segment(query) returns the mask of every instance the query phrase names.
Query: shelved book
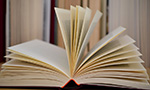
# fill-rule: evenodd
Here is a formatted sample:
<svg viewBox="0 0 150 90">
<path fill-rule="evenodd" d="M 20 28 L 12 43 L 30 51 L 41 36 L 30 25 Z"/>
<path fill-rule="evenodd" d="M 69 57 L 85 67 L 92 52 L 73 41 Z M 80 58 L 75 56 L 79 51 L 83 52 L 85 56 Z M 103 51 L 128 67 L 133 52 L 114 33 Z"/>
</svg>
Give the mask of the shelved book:
<svg viewBox="0 0 150 90">
<path fill-rule="evenodd" d="M 4 57 L 11 59 L 2 65 L 2 70 L 0 74 L 0 86 L 3 87 L 58 87 L 63 88 L 71 80 L 75 81 L 76 85 L 89 85 L 104 86 L 124 88 L 137 89 L 150 89 L 149 81 L 149 77 L 145 69 L 142 64 L 143 60 L 140 58 L 141 54 L 138 49 L 134 44 L 135 41 L 127 35 L 117 38 L 116 37 L 122 33 L 126 29 L 120 26 L 111 32 L 97 43 L 85 56 L 84 51 L 87 44 L 90 36 L 94 28 L 102 15 L 101 11 L 96 11 L 96 13 L 92 20 L 91 24 L 90 22 L 91 10 L 88 8 L 83 8 L 79 6 L 71 6 L 69 10 L 59 8 L 55 8 L 55 10 L 60 27 L 64 42 L 66 50 L 54 45 L 38 40 L 34 40 L 13 46 L 12 46 L 7 49 L 11 54 Z"/>
</svg>

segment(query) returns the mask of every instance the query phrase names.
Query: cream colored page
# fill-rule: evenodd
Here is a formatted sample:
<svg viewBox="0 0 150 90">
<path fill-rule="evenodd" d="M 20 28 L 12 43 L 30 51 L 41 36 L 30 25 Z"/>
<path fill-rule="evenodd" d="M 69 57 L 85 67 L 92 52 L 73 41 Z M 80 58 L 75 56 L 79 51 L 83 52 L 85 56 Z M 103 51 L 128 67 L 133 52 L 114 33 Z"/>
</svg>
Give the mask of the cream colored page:
<svg viewBox="0 0 150 90">
<path fill-rule="evenodd" d="M 42 62 L 41 61 L 30 58 L 22 56 L 23 55 L 14 54 L 10 54 L 4 57 L 7 57 L 5 58 L 15 59 L 21 61 L 27 62 L 38 65 L 51 69 L 55 69 L 56 71 L 60 71 L 58 69 L 46 63 Z"/>
<path fill-rule="evenodd" d="M 150 87 L 150 86 L 147 80 L 136 81 L 136 80 L 121 79 L 107 78 L 90 78 L 86 79 L 77 79 L 77 81 L 76 79 L 77 83 L 82 84 L 96 84 L 94 83 L 100 84 L 104 84 L 102 85 L 109 84 L 110 85 L 111 83 L 112 86 L 119 85 L 129 87 L 141 89 L 149 89 Z"/>
<path fill-rule="evenodd" d="M 128 64 L 140 63 L 144 63 L 144 61 L 138 57 L 134 57 L 132 58 L 124 59 L 122 60 L 118 60 L 113 62 L 103 63 L 105 64 L 98 63 L 96 64 L 100 64 L 100 67 L 111 66 L 111 65 L 115 65 Z"/>
<path fill-rule="evenodd" d="M 69 62 L 70 60 L 70 71 L 73 71 L 74 59 L 73 61 L 74 56 L 73 58 L 73 53 L 74 49 L 73 51 L 74 44 L 74 40 L 73 42 L 74 38 L 74 30 L 75 24 L 74 26 L 75 22 L 75 17 L 76 11 L 76 7 L 72 6 L 70 6 L 70 10 L 71 8 L 70 13 L 71 16 L 70 17 L 71 28 L 70 35 L 70 39 L 71 37 L 70 41 L 71 45 L 70 43 L 71 47 L 70 58 Z"/>
<path fill-rule="evenodd" d="M 108 55 L 108 58 L 110 53 L 112 54 L 116 53 L 114 52 L 120 49 L 122 49 L 135 42 L 135 41 L 128 36 L 124 36 L 111 42 L 106 45 L 105 47 L 101 48 L 102 49 L 98 51 L 93 55 L 92 55 L 90 59 L 88 59 L 86 63 L 84 64 L 93 62 L 98 61 L 95 59 L 99 59 L 104 57 Z M 130 51 L 128 50 L 132 48 L 132 49 L 135 48 L 138 48 L 135 46 L 133 46 L 129 48 L 128 49 L 127 51 Z"/>
<path fill-rule="evenodd" d="M 103 59 L 105 59 L 119 55 L 127 53 L 134 51 L 138 49 L 135 45 L 131 44 L 132 45 L 125 46 L 125 47 L 118 50 L 114 52 L 104 56 L 100 58 L 95 60 L 96 59 L 92 59 L 85 63 L 85 64 L 79 69 L 84 68 L 88 66 L 98 62 L 102 60 Z"/>
<path fill-rule="evenodd" d="M 108 66 L 107 67 L 114 65 L 128 64 L 141 63 L 145 62 L 144 61 L 138 57 L 133 57 L 131 58 L 130 58 L 119 60 L 112 61 L 104 63 L 102 62 L 98 62 L 94 64 L 88 65 L 87 64 L 84 68 L 83 66 L 81 69 L 80 68 L 78 72 L 83 70 L 84 71 L 88 71 L 92 69 L 104 67 Z"/>
<path fill-rule="evenodd" d="M 40 71 L 39 69 L 39 71 L 31 70 L 3 70 L 2 73 L 4 74 L 0 74 L 2 76 L 3 76 L 4 81 L 6 79 L 11 79 L 11 80 L 9 80 L 10 83 L 12 79 L 14 79 L 15 80 L 19 79 L 18 80 L 22 79 L 20 80 L 26 80 L 26 79 L 30 80 L 34 79 L 38 80 L 39 79 L 43 79 L 54 80 L 63 82 L 69 79 L 63 78 L 65 77 L 58 74 L 51 72 Z"/>
<path fill-rule="evenodd" d="M 75 55 L 77 56 L 77 48 L 78 48 L 79 38 L 80 38 L 81 30 L 83 26 L 83 21 L 85 16 L 85 12 L 86 10 L 83 8 L 79 6 L 77 6 L 78 9 L 78 18 L 77 18 L 77 30 L 76 30 L 76 40 L 75 40 L 75 45 L 74 46 L 75 46 Z M 76 58 L 76 57 L 75 57 Z M 75 60 L 76 60 L 76 59 Z"/>
<path fill-rule="evenodd" d="M 61 74 L 59 73 L 57 73 L 53 71 L 49 72 L 51 71 L 38 70 L 34 69 L 17 69 L 19 70 L 15 69 L 6 69 L 2 70 L 2 73 L 5 73 L 0 75 L 5 77 L 8 76 L 14 76 L 19 79 L 23 78 L 27 78 L 27 79 L 35 77 L 33 78 L 41 78 L 39 77 L 43 78 L 48 77 L 46 78 L 53 79 L 63 81 L 65 81 L 69 79 L 70 78 L 67 78 Z M 39 76 L 42 75 L 43 75 L 43 77 Z M 22 76 L 19 76 L 20 75 Z"/>
<path fill-rule="evenodd" d="M 124 28 L 120 26 L 121 27 L 116 28 L 113 32 L 110 33 L 98 42 L 88 53 L 84 58 L 85 59 L 80 60 L 82 59 L 78 60 L 77 66 L 76 64 L 76 69 L 80 67 L 80 65 L 81 67 L 83 63 L 87 61 L 90 57 L 103 47 L 111 41 L 125 30 L 125 28 Z M 80 55 L 80 54 L 79 53 L 79 55 Z"/>
<path fill-rule="evenodd" d="M 82 43 L 81 48 L 78 55 L 76 67 L 77 68 L 80 63 L 81 61 L 82 63 L 81 59 L 83 55 L 85 48 L 88 43 L 90 37 L 96 25 L 100 18 L 101 18 L 102 14 L 101 12 L 97 10 L 95 15 L 91 23 L 87 32 L 83 41 L 83 45 Z"/>
<path fill-rule="evenodd" d="M 38 40 L 33 40 L 28 42 L 27 42 L 14 46 L 8 48 L 9 50 L 16 51 L 13 53 L 17 52 L 24 56 L 26 56 L 30 58 L 35 59 L 42 62 L 46 63 L 58 69 L 63 72 L 67 75 L 69 76 L 70 75 L 69 64 L 67 58 L 66 51 L 63 49 L 51 44 Z"/>
<path fill-rule="evenodd" d="M 55 10 L 58 22 L 59 22 L 59 24 L 63 38 L 66 50 L 67 51 L 68 61 L 70 60 L 70 55 L 71 47 L 70 42 L 71 44 L 70 39 L 70 10 L 63 9 L 57 8 L 55 6 Z"/>
<path fill-rule="evenodd" d="M 135 43 L 135 41 L 133 39 L 126 35 L 127 36 L 124 36 L 118 39 L 111 42 L 110 42 L 98 51 L 93 55 L 91 57 L 89 60 L 91 59 L 95 59 L 94 60 L 102 57 L 109 54 L 110 53 L 112 53 L 118 50 L 127 46 L 128 45 Z"/>
<path fill-rule="evenodd" d="M 110 33 L 98 42 L 92 49 L 92 51 L 91 49 L 85 58 L 84 61 L 91 57 L 91 56 L 103 47 L 111 41 L 117 36 L 125 30 L 126 29 L 122 27 L 118 27 L 118 28 L 114 30 L 114 31 Z"/>
<path fill-rule="evenodd" d="M 74 28 L 73 37 L 74 35 L 73 39 L 73 43 L 72 54 L 72 59 L 74 64 L 75 62 L 75 50 L 76 40 L 76 36 L 77 32 L 76 34 L 77 30 L 77 27 L 78 23 L 77 25 L 78 19 L 78 7 L 76 5 L 75 15 Z M 73 65 L 73 69 L 74 67 L 76 65 Z M 72 70 L 71 74 L 73 72 Z"/>
<path fill-rule="evenodd" d="M 104 71 L 132 71 L 130 72 L 139 71 L 146 71 L 146 70 L 141 63 L 132 63 L 128 64 L 120 65 L 115 65 L 103 67 L 96 68 L 88 70 L 83 70 L 85 69 L 81 70 L 83 71 L 77 72 L 75 76 L 82 75 L 80 74 L 88 73 L 89 71 L 89 73 L 102 71 L 106 72 Z"/>
<path fill-rule="evenodd" d="M 128 53 L 139 49 L 133 44 L 132 44 L 130 45 L 129 45 L 125 47 L 113 52 L 113 53 L 108 54 L 100 58 L 103 59 L 110 58 L 111 57 L 123 54 Z"/>
<path fill-rule="evenodd" d="M 53 75 L 51 74 L 53 73 L 35 72 L 17 72 L 13 71 L 15 72 L 10 72 L 10 73 L 6 71 L 5 70 L 1 76 L 0 74 L 0 86 L 50 86 L 48 87 L 53 86 L 53 87 L 55 86 L 59 87 L 64 85 L 68 80 L 69 79 L 61 79 L 64 78 L 64 77 L 57 76 L 57 74 Z"/>
<path fill-rule="evenodd" d="M 44 71 L 48 73 L 50 72 L 51 73 L 63 76 L 63 78 L 67 79 L 66 78 L 68 79 L 68 76 L 63 73 L 52 68 L 51 69 L 40 66 L 35 64 L 23 62 L 18 60 L 12 59 L 11 60 L 2 65 L 2 69 L 3 67 L 5 71 L 5 69 L 8 70 L 29 70 L 40 71 Z"/>
<path fill-rule="evenodd" d="M 76 78 L 78 79 L 81 78 L 79 79 L 92 78 L 96 77 L 101 78 L 109 78 L 107 77 L 112 78 L 116 78 L 129 79 L 143 80 L 148 80 L 148 76 L 147 78 L 144 74 L 138 73 L 140 74 L 136 73 L 129 73 L 131 72 L 126 73 L 122 72 L 117 72 L 119 73 L 114 72 L 106 73 L 101 72 L 97 73 L 90 73 L 92 74 L 84 75 Z"/>
<path fill-rule="evenodd" d="M 85 73 L 77 77 L 74 78 L 79 78 L 77 79 L 81 78 L 85 78 L 89 77 L 87 78 L 91 77 L 95 77 L 96 76 L 101 77 L 105 77 L 104 75 L 108 75 L 106 77 L 107 77 L 110 76 L 108 77 L 115 76 L 122 76 L 129 77 L 138 78 L 139 76 L 139 79 L 143 78 L 141 79 L 145 79 L 149 80 L 149 76 L 147 75 L 146 71 L 140 71 L 134 72 L 130 72 L 124 71 L 126 72 L 120 71 L 101 71 L 97 72 L 92 72 L 88 73 L 90 72 L 86 73 Z"/>
<path fill-rule="evenodd" d="M 124 71 L 122 70 L 126 71 L 126 70 L 130 71 L 134 70 L 133 71 L 135 70 L 136 71 L 140 70 L 138 71 L 143 70 L 145 71 L 146 70 L 141 63 L 132 63 L 130 64 L 120 65 L 116 66 L 118 65 L 115 66 L 103 67 L 99 69 L 104 70 L 117 70 Z"/>
<path fill-rule="evenodd" d="M 38 86 L 45 87 L 60 87 L 64 85 L 64 83 L 56 81 L 57 80 L 50 80 L 46 79 L 40 80 L 42 79 L 37 80 L 33 79 L 27 79 L 23 80 L 19 79 L 20 80 L 15 79 L 17 80 L 10 79 L 5 79 L 5 80 L 1 78 L 0 81 L 0 86 L 7 86 L 5 87 L 10 86 L 12 87 L 13 86 L 19 87 L 17 86 L 25 86 L 26 88 L 26 86 L 30 87 L 31 85 L 31 87 L 35 86 L 40 87 Z M 11 80 L 11 82 L 9 81 Z"/>
<path fill-rule="evenodd" d="M 73 46 L 74 34 L 74 30 L 75 24 L 74 26 L 75 20 L 75 18 L 76 8 L 73 6 L 70 7 L 71 9 L 70 13 L 71 11 L 71 18 L 70 16 L 71 20 L 70 18 L 71 22 L 70 21 L 71 25 L 71 33 L 70 31 L 71 35 L 70 33 L 71 37 L 70 35 L 71 39 L 70 41 L 71 43 L 71 54 L 72 56 L 73 48 L 72 50 Z M 71 60 L 72 62 L 72 59 Z"/>
<path fill-rule="evenodd" d="M 91 17 L 91 8 L 90 10 L 87 6 L 86 8 L 85 14 L 84 18 L 81 31 L 78 45 L 77 52 L 77 56 L 79 53 L 79 49 L 80 51 L 81 46 L 83 43 L 83 41 L 88 30 Z"/>
<path fill-rule="evenodd" d="M 11 66 L 15 68 L 15 67 L 19 66 L 20 67 L 24 67 L 29 69 L 33 69 L 31 68 L 35 69 L 46 70 L 46 71 L 51 70 L 46 68 L 45 68 L 41 66 L 29 63 L 26 63 L 18 60 L 12 59 L 11 60 L 7 62 L 2 65 L 2 68 L 11 67 Z M 20 69 L 20 68 L 19 67 L 19 69 Z"/>
<path fill-rule="evenodd" d="M 139 49 L 134 45 L 132 43 L 131 45 L 125 46 L 125 47 L 113 52 L 103 56 L 99 58 L 94 59 L 92 58 L 87 62 L 85 63 L 86 65 L 94 63 L 99 61 L 102 60 L 113 57 L 119 55 L 131 52 Z"/>
<path fill-rule="evenodd" d="M 137 77 L 138 76 L 142 78 L 142 77 L 148 80 L 149 80 L 149 76 L 146 71 L 147 70 L 123 70 L 125 71 L 121 70 L 93 70 L 95 71 L 83 72 L 85 73 L 80 73 L 74 76 L 74 79 L 79 78 L 84 78 L 93 76 L 98 75 L 96 76 L 107 75 L 111 75 L 109 76 L 110 78 L 111 76 L 112 75 L 117 76 L 123 76 L 121 75 L 129 76 L 133 76 Z"/>
<path fill-rule="evenodd" d="M 43 70 L 39 70 L 31 69 L 26 68 L 26 69 L 17 70 L 13 69 L 15 70 L 12 69 L 8 70 L 10 69 L 6 69 L 2 70 L 2 73 L 0 75 L 0 83 L 4 83 L 7 82 L 9 83 L 13 81 L 19 82 L 21 80 L 27 81 L 30 80 L 28 81 L 32 82 L 31 85 L 32 85 L 33 82 L 32 81 L 33 80 L 39 81 L 40 80 L 44 80 L 42 81 L 46 80 L 50 82 L 53 82 L 53 84 L 55 80 L 55 83 L 62 83 L 62 84 L 61 86 L 65 84 L 69 79 L 62 75 L 54 72 L 48 72 Z M 24 83 L 21 84 L 24 85 Z M 50 85 L 52 85 L 51 83 Z"/>
<path fill-rule="evenodd" d="M 103 60 L 102 58 L 98 63 L 102 63 L 100 64 L 105 63 L 116 61 L 130 58 L 135 57 L 141 56 L 142 54 L 135 50 L 136 51 L 134 51 L 127 53 L 119 55 L 106 59 Z"/>
<path fill-rule="evenodd" d="M 28 63 L 23 62 L 18 60 L 11 60 L 9 61 L 2 65 L 4 66 L 2 67 L 4 68 L 1 72 L 3 73 L 0 73 L 0 86 L 59 86 L 59 87 L 64 85 L 70 78 L 69 78 L 63 74 L 59 72 L 39 66 L 34 64 Z M 36 81 L 34 84 L 34 80 Z M 47 81 L 47 85 L 46 83 Z M 30 83 L 31 82 L 33 83 Z M 41 82 L 43 83 L 40 83 Z M 13 84 L 14 83 L 16 84 Z"/>
</svg>

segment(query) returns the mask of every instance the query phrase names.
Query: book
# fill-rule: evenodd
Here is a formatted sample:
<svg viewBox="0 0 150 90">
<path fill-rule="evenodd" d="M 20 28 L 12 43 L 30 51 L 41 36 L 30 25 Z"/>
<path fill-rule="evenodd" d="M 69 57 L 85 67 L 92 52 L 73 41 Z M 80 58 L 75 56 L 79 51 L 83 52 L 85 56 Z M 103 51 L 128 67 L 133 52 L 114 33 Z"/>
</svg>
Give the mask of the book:
<svg viewBox="0 0 150 90">
<path fill-rule="evenodd" d="M 3 57 L 5 54 L 5 50 L 6 48 L 5 49 L 6 45 L 5 43 L 7 43 L 5 41 L 6 37 L 5 39 L 6 35 L 4 34 L 6 34 L 5 30 L 6 26 L 5 28 L 6 22 L 5 20 L 6 16 L 6 3 L 8 3 L 4 0 L 0 1 L 0 12 L 1 10 L 0 15 L 0 44 L 1 42 L 0 47 L 0 51 L 1 49 L 0 54 L 0 63 L 5 61 L 4 57 Z"/>
<path fill-rule="evenodd" d="M 10 5 L 10 0 L 6 0 L 6 15 L 5 15 L 6 17 L 5 21 L 6 19 L 5 32 L 5 47 L 9 47 L 10 45 L 10 37 L 9 39 L 10 35 L 10 32 L 9 34 L 10 30 L 10 7 L 9 9 Z M 6 52 L 6 48 L 3 47 L 3 51 L 5 52 L 5 55 L 3 55 L 2 54 L 2 58 L 4 58 L 4 56 L 8 54 L 10 53 L 8 52 Z M 4 60 L 7 61 L 7 59 Z M 3 33 L 3 35 L 4 35 L 4 34 Z"/>
<path fill-rule="evenodd" d="M 51 18 L 50 19 L 51 11 L 51 1 L 49 0 L 44 0 L 43 3 L 44 4 L 43 7 L 44 7 L 43 12 L 43 18 L 44 16 L 43 23 L 43 40 L 47 42 L 50 42 L 50 32 Z"/>
<path fill-rule="evenodd" d="M 50 14 L 51 19 L 50 30 L 50 43 L 54 44 L 55 42 L 54 43 L 55 35 L 55 23 L 56 25 L 55 20 L 55 13 L 54 9 L 55 5 L 55 0 L 51 0 L 51 16 Z"/>
<path fill-rule="evenodd" d="M 14 46 L 8 47 L 8 51 L 12 53 L 4 57 L 12 59 L 2 65 L 2 70 L 0 74 L 0 86 L 3 87 L 12 87 L 10 86 L 17 87 L 57 87 L 61 87 L 61 88 L 65 87 L 68 82 L 73 81 L 78 85 L 90 85 L 101 86 L 116 87 L 120 87 L 139 89 L 150 89 L 149 81 L 149 77 L 146 70 L 142 64 L 143 60 L 140 58 L 141 54 L 138 50 L 138 48 L 134 45 L 135 41 L 127 35 L 117 38 L 116 37 L 122 33 L 126 29 L 120 26 L 111 32 L 102 39 L 84 56 L 84 50 L 86 46 L 94 28 L 102 15 L 101 11 L 96 11 L 92 21 L 89 26 L 91 11 L 88 7 L 84 8 L 77 6 L 71 6 L 71 10 L 68 10 L 59 8 L 55 8 L 55 10 L 62 34 L 65 46 L 65 49 L 59 47 L 40 40 L 34 40 L 22 43 Z"/>
<path fill-rule="evenodd" d="M 143 55 L 142 58 L 145 62 L 145 67 L 149 68 L 150 66 L 150 58 L 148 53 L 150 52 L 149 41 L 148 37 L 149 38 L 150 38 L 148 34 L 146 33 L 149 33 L 149 28 L 150 28 L 149 24 L 150 18 L 149 19 L 150 11 L 149 12 L 150 5 L 150 1 L 148 0 L 140 1 L 134 0 L 136 1 L 125 0 L 119 1 L 121 0 L 111 0 L 109 4 L 109 27 L 110 31 L 116 27 L 116 26 L 120 25 L 125 27 L 129 29 L 127 31 L 126 33 L 131 36 L 132 36 L 133 39 L 136 40 L 136 44 L 139 48 L 140 46 L 140 51 Z M 115 23 L 111 23 L 114 22 L 115 20 Z M 129 5 L 128 6 L 128 7 L 125 6 Z"/>
<path fill-rule="evenodd" d="M 37 39 L 44 40 L 44 36 L 42 35 L 46 35 L 44 33 L 46 32 L 44 28 L 43 29 L 44 21 L 44 17 L 43 19 L 44 13 L 44 0 L 20 0 L 22 1 L 14 0 L 10 0 L 10 8 L 9 6 L 10 10 L 10 27 L 9 36 L 10 40 L 6 42 L 10 42 L 10 46 L 11 46 L 22 43 L 22 42 L 29 41 L 33 39 Z"/>
<path fill-rule="evenodd" d="M 97 25 L 96 25 L 92 34 L 89 40 L 89 50 L 93 48 L 92 47 L 96 45 L 96 43 L 100 40 L 101 34 L 102 33 L 101 30 L 101 23 L 100 19 L 97 23 Z M 101 11 L 102 10 L 101 7 L 102 0 L 96 0 L 92 1 L 94 0 L 89 0 L 89 8 L 93 11 L 91 12 L 96 12 L 97 10 Z M 91 16 L 91 18 L 94 17 L 94 13 L 92 13 Z M 104 14 L 103 12 L 103 16 L 104 18 Z"/>
</svg>

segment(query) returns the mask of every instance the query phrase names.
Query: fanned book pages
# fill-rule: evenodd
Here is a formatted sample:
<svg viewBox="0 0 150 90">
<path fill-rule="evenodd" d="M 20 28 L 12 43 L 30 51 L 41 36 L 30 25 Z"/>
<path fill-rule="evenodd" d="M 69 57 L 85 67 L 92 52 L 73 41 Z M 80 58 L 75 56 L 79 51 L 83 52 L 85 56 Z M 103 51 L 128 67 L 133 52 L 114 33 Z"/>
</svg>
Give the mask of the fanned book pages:
<svg viewBox="0 0 150 90">
<path fill-rule="evenodd" d="M 3 87 L 12 87 L 10 86 L 17 87 L 31 87 L 29 86 L 38 87 L 58 87 L 63 88 L 71 80 L 75 81 L 76 85 L 91 85 L 102 86 L 117 87 L 121 87 L 137 89 L 150 89 L 149 81 L 149 77 L 145 69 L 142 64 L 143 60 L 140 58 L 141 54 L 138 50 L 138 48 L 134 45 L 135 41 L 127 35 L 117 38 L 116 37 L 122 33 L 126 29 L 120 26 L 111 32 L 97 43 L 84 57 L 84 51 L 94 28 L 102 15 L 101 11 L 96 11 L 96 12 L 90 24 L 91 10 L 87 7 L 88 8 L 83 8 L 79 6 L 71 6 L 69 10 L 59 8 L 55 8 L 55 10 L 60 27 L 65 46 L 66 50 L 54 45 L 38 40 L 34 40 L 13 46 L 9 47 L 8 51 L 12 53 L 4 57 L 11 59 L 11 60 L 7 62 L 2 65 L 2 70 L 0 74 L 0 86 Z"/>
</svg>

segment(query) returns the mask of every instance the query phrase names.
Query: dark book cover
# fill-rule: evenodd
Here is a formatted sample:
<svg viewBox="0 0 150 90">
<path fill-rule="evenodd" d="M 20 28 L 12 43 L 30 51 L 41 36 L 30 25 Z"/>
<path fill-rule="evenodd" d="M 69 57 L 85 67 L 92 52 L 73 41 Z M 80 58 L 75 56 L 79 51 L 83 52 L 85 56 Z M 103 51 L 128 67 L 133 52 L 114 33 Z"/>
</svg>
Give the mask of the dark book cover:
<svg viewBox="0 0 150 90">
<path fill-rule="evenodd" d="M 51 24 L 50 27 L 50 43 L 54 44 L 54 36 L 55 22 L 55 13 L 54 9 L 55 5 L 55 0 L 51 0 L 51 10 L 50 23 Z"/>
<path fill-rule="evenodd" d="M 6 21 L 5 23 L 6 19 L 6 0 L 0 0 L 0 62 L 4 62 L 5 60 L 4 59 L 6 47 L 5 49 L 5 25 Z"/>
</svg>

